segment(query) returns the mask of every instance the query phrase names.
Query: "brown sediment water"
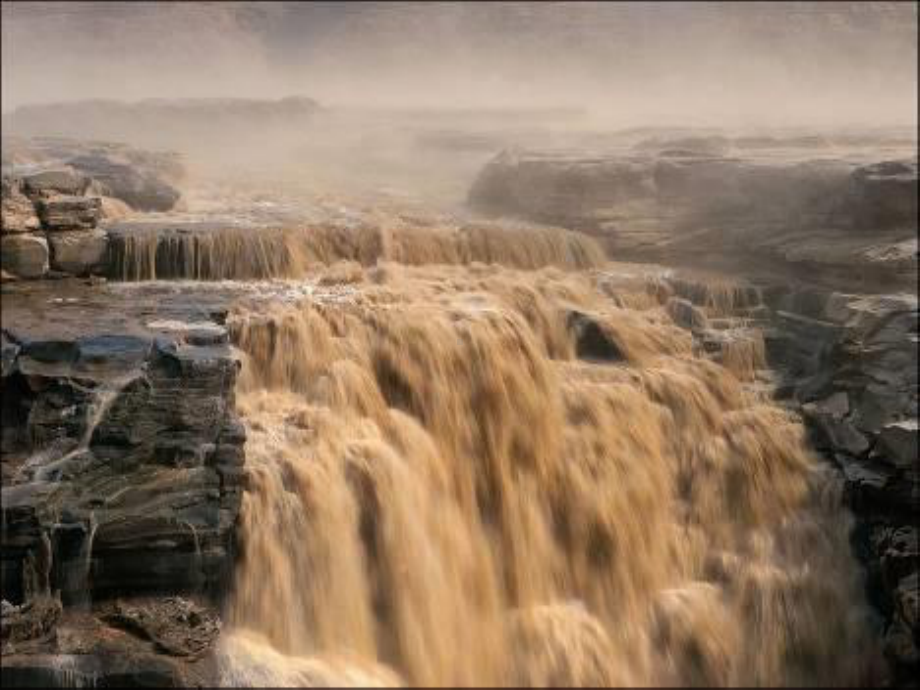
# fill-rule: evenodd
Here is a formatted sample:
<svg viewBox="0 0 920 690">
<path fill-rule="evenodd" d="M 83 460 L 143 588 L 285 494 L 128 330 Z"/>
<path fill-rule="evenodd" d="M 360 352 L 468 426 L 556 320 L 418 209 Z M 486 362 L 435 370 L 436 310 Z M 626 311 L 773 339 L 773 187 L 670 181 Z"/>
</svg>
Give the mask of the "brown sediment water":
<svg viewBox="0 0 920 690">
<path fill-rule="evenodd" d="M 171 228 L 166 222 L 162 226 L 114 233 L 110 244 L 109 269 L 112 276 L 122 280 L 188 279 L 201 280 L 249 280 L 303 277 L 318 264 L 332 264 L 338 261 L 352 261 L 368 267 L 383 259 L 411 265 L 493 263 L 527 269 L 549 266 L 577 269 L 599 267 L 606 259 L 599 246 L 590 237 L 558 228 L 520 226 L 501 224 L 472 224 L 450 227 L 420 226 L 390 218 L 381 223 L 365 223 L 345 225 L 317 224 L 295 229 L 235 227 Z"/>
<path fill-rule="evenodd" d="M 223 677 L 228 685 L 850 685 L 878 682 L 881 666 L 858 568 L 848 545 L 851 518 L 842 506 L 839 485 L 807 448 L 800 421 L 745 386 L 733 372 L 760 366 L 761 348 L 728 357 L 728 368 L 694 354 L 690 334 L 672 325 L 655 290 L 617 287 L 603 271 L 518 271 L 497 266 L 402 266 L 353 268 L 351 297 L 329 304 L 317 299 L 237 308 L 227 323 L 244 360 L 237 400 L 247 426 L 247 488 L 240 520 L 241 557 L 219 654 Z M 589 317 L 619 355 L 607 361 L 578 359 L 571 313 Z M 426 259 L 443 259 L 438 248 L 424 250 Z"/>
</svg>

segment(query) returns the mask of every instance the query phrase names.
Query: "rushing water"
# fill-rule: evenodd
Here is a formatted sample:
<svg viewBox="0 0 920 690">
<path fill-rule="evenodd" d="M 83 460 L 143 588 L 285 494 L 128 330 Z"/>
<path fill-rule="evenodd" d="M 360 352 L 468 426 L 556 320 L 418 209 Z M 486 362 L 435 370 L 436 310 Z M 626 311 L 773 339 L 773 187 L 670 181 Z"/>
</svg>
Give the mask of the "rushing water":
<svg viewBox="0 0 920 690">
<path fill-rule="evenodd" d="M 855 684 L 874 681 L 878 660 L 859 574 L 848 544 L 850 517 L 841 506 L 839 487 L 805 446 L 802 427 L 790 414 L 744 386 L 732 371 L 694 354 L 690 334 L 674 326 L 664 310 L 662 290 L 612 289 L 597 271 L 520 271 L 477 265 L 354 268 L 352 299 L 327 305 L 317 299 L 237 310 L 228 323 L 245 360 L 237 400 L 247 425 L 248 486 L 241 515 L 242 554 L 219 656 L 225 683 L 232 685 L 508 684 L 619 685 Z M 573 310 L 589 315 L 620 356 L 612 361 L 579 360 L 568 317 Z M 726 360 L 746 376 L 762 362 L 762 345 L 756 344 Z M 524 268 L 569 262 L 560 254 L 557 261 L 523 262 Z"/>
</svg>

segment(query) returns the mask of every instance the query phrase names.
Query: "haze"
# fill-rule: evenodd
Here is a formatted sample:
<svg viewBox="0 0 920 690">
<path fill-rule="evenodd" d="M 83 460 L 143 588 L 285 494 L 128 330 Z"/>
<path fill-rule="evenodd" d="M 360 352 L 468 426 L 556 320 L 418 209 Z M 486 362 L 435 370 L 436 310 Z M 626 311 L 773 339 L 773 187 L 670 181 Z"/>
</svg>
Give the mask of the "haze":
<svg viewBox="0 0 920 690">
<path fill-rule="evenodd" d="M 101 98 L 131 100 L 153 97 L 227 97 L 277 98 L 299 93 L 325 105 L 413 108 L 576 108 L 607 128 L 646 125 L 747 126 L 911 126 L 917 123 L 917 12 L 916 3 L 432 3 L 2 3 L 2 93 L 4 114 L 24 104 Z"/>
</svg>

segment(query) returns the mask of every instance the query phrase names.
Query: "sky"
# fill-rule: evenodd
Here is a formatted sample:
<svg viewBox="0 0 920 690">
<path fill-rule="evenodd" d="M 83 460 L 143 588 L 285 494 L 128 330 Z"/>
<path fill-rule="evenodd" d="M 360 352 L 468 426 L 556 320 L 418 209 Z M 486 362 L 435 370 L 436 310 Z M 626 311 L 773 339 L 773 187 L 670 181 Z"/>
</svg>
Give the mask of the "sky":
<svg viewBox="0 0 920 690">
<path fill-rule="evenodd" d="M 5 113 L 22 104 L 100 98 L 135 100 L 146 98 L 223 97 L 276 98 L 300 93 L 332 106 L 491 108 L 576 107 L 618 126 L 649 124 L 742 125 L 911 125 L 917 122 L 917 3 L 714 3 L 590 3 L 252 3 L 78 2 L 2 2 L 2 108 Z"/>
</svg>

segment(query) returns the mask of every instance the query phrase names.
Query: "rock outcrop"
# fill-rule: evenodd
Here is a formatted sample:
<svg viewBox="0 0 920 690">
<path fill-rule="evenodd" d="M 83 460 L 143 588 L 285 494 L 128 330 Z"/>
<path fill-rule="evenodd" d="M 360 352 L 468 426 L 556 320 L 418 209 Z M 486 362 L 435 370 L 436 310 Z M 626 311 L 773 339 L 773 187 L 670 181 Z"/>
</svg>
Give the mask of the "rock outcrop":
<svg viewBox="0 0 920 690">
<path fill-rule="evenodd" d="M 768 264 L 804 275 L 818 271 L 886 283 L 915 281 L 917 273 L 917 164 L 915 158 L 862 164 L 834 159 L 809 159 L 807 149 L 790 159 L 786 149 L 770 158 L 767 148 L 741 150 L 734 156 L 700 150 L 645 150 L 641 148 L 608 155 L 502 152 L 483 169 L 469 192 L 469 204 L 480 212 L 519 217 L 576 228 L 600 237 L 616 258 L 655 261 L 680 265 L 711 265 L 716 261 L 723 270 L 742 260 L 748 265 Z"/>
<path fill-rule="evenodd" d="M 181 195 L 178 187 L 185 175 L 184 167 L 179 157 L 173 153 L 146 151 L 119 144 L 50 137 L 29 139 L 3 138 L 4 174 L 24 176 L 24 192 L 32 198 L 54 194 L 76 197 L 99 197 L 116 199 L 139 211 L 169 211 L 176 205 Z"/>
<path fill-rule="evenodd" d="M 91 229 L 85 231 L 61 233 L 52 233 L 48 236 L 51 252 L 51 265 L 54 269 L 73 275 L 80 275 L 101 272 L 104 267 L 108 244 L 108 237 L 105 231 L 98 229 Z"/>
<path fill-rule="evenodd" d="M 175 206 L 180 197 L 179 191 L 160 177 L 155 172 L 127 161 L 122 162 L 113 156 L 98 154 L 78 156 L 69 160 L 68 164 L 98 182 L 105 195 L 121 200 L 133 209 L 145 211 L 168 211 Z"/>
<path fill-rule="evenodd" d="M 108 246 L 108 233 L 98 225 L 123 220 L 135 210 L 165 211 L 173 207 L 181 195 L 168 180 L 179 180 L 183 174 L 182 166 L 173 156 L 143 152 L 120 145 L 92 144 L 56 139 L 22 141 L 4 139 L 4 159 L 12 161 L 5 165 L 2 190 L 3 250 L 3 279 L 93 275 L 104 272 Z"/>
<path fill-rule="evenodd" d="M 96 227 L 100 214 L 101 205 L 98 198 L 55 194 L 55 195 L 39 197 L 35 203 L 38 216 L 44 228 L 50 232 L 72 230 L 90 230 Z"/>
<path fill-rule="evenodd" d="M 39 278 L 45 275 L 49 268 L 49 250 L 48 243 L 44 236 L 33 234 L 24 235 L 13 234 L 0 237 L 0 250 L 3 271 L 14 276 L 24 278 Z"/>
<path fill-rule="evenodd" d="M 899 684 L 916 677 L 920 660 L 920 627 L 917 614 L 919 561 L 917 520 L 920 513 L 920 461 L 917 456 L 918 376 L 918 306 L 916 294 L 850 294 L 792 284 L 739 288 L 724 303 L 724 312 L 742 317 L 747 324 L 762 329 L 768 363 L 780 376 L 774 393 L 800 412 L 811 432 L 814 447 L 839 469 L 858 525 L 854 535 L 857 551 L 867 566 L 869 593 L 885 619 L 884 645 Z M 667 284 L 680 298 L 671 297 L 665 306 L 675 323 L 691 330 L 704 344 L 713 335 L 690 310 L 712 307 L 714 292 L 706 283 L 674 277 Z"/>
<path fill-rule="evenodd" d="M 228 568 L 229 532 L 238 508 L 243 432 L 233 413 L 233 391 L 238 365 L 225 341 L 196 346 L 169 341 L 128 336 L 101 336 L 73 341 L 44 341 L 8 333 L 20 348 L 3 383 L 6 409 L 3 432 L 19 439 L 21 462 L 2 490 L 8 535 L 3 556 L 3 598 L 16 602 L 22 595 L 22 562 L 43 534 L 51 535 L 54 545 L 55 585 L 68 601 L 79 595 L 164 589 L 179 592 L 218 586 Z"/>
</svg>

